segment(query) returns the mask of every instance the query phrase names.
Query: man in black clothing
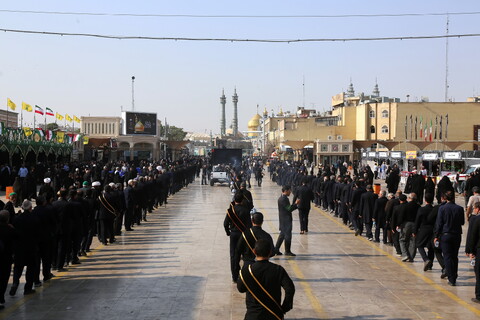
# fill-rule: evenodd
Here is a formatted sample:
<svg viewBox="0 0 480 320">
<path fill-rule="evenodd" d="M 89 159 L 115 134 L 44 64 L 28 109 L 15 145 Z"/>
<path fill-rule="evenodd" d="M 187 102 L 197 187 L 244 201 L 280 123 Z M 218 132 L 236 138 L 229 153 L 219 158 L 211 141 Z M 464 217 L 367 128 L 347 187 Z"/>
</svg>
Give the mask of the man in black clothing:
<svg viewBox="0 0 480 320">
<path fill-rule="evenodd" d="M 263 214 L 260 212 L 256 212 L 252 217 L 252 224 L 253 226 L 249 229 L 243 232 L 238 242 L 235 254 L 235 265 L 239 267 L 240 258 L 243 258 L 244 263 L 243 265 L 253 264 L 255 262 L 255 258 L 254 249 L 256 241 L 260 239 L 266 239 L 271 245 L 271 251 L 273 256 L 274 247 L 272 238 L 269 233 L 268 233 L 262 229 L 262 226 L 264 218 Z M 235 273 L 239 272 L 239 270 Z"/>
<path fill-rule="evenodd" d="M 475 214 L 470 218 L 468 231 L 467 236 L 467 241 L 465 249 L 465 254 L 475 261 L 475 266 L 474 268 L 476 277 L 475 294 L 475 298 L 472 298 L 472 301 L 476 303 L 480 303 L 480 214 L 480 202 L 474 203 L 473 213 Z"/>
<path fill-rule="evenodd" d="M 54 213 L 52 207 L 47 206 L 47 201 L 43 195 L 38 195 L 36 201 L 36 206 L 31 213 L 36 216 L 39 222 L 39 241 L 38 243 L 39 253 L 37 257 L 37 261 L 34 281 L 36 286 L 41 284 L 39 277 L 40 275 L 40 266 L 42 266 L 43 280 L 47 281 L 52 278 L 51 270 L 52 260 L 52 250 L 54 238 L 56 230 L 56 223 Z"/>
<path fill-rule="evenodd" d="M 352 195 L 351 206 L 351 211 L 352 213 L 351 218 L 353 226 L 355 230 L 355 236 L 361 235 L 363 231 L 363 222 L 361 218 L 360 206 L 361 204 L 361 198 L 362 194 L 366 192 L 365 188 L 363 187 L 361 182 L 359 181 L 354 182 L 354 187 Z"/>
<path fill-rule="evenodd" d="M 406 203 L 407 199 L 406 195 L 402 194 L 401 193 L 398 197 L 398 201 L 399 201 L 398 205 L 394 206 L 390 218 L 390 224 L 392 232 L 392 239 L 394 247 L 395 247 L 397 256 L 402 256 L 402 253 L 399 240 L 400 238 L 400 225 L 399 221 L 401 214 L 401 212 L 405 210 Z"/>
<path fill-rule="evenodd" d="M 38 228 L 39 224 L 38 218 L 32 214 L 32 203 L 28 200 L 24 200 L 22 207 L 23 212 L 16 216 L 13 225 L 19 235 L 18 239 L 14 244 L 14 266 L 13 283 L 10 292 L 11 297 L 15 295 L 19 285 L 20 278 L 23 272 L 24 267 L 26 267 L 26 272 L 25 276 L 26 282 L 24 288 L 24 295 L 30 294 L 36 292 L 33 288 L 35 272 L 37 261 L 39 232 Z"/>
<path fill-rule="evenodd" d="M 5 300 L 4 296 L 8 285 L 9 278 L 10 278 L 13 260 L 13 246 L 14 242 L 17 238 L 17 233 L 11 224 L 8 223 L 9 219 L 9 212 L 3 209 L 0 213 L 0 241 L 2 244 L 3 248 L 0 252 L 0 309 L 4 309 Z"/>
<path fill-rule="evenodd" d="M 277 201 L 279 213 L 279 227 L 280 233 L 275 246 L 275 254 L 279 255 L 283 254 L 279 250 L 284 240 L 285 240 L 285 254 L 289 256 L 295 256 L 295 254 L 291 252 L 292 228 L 292 212 L 297 209 L 297 205 L 300 203 L 300 199 L 297 199 L 295 203 L 291 205 L 288 197 L 290 196 L 291 190 L 290 186 L 283 186 L 282 189 L 282 194 Z"/>
<path fill-rule="evenodd" d="M 298 198 L 300 201 L 298 207 L 299 214 L 300 228 L 301 229 L 300 234 L 308 233 L 308 218 L 311 207 L 311 202 L 314 197 L 313 193 L 310 187 L 307 185 L 308 181 L 307 177 L 304 177 L 302 181 L 302 185 L 298 188 L 294 197 L 293 202 L 295 202 Z"/>
<path fill-rule="evenodd" d="M 361 195 L 360 202 L 360 213 L 359 220 L 365 224 L 366 232 L 366 237 L 371 241 L 373 240 L 372 225 L 374 210 L 375 202 L 378 197 L 373 191 L 372 185 L 367 185 L 366 192 Z"/>
<path fill-rule="evenodd" d="M 376 225 L 375 234 L 375 242 L 380 242 L 380 230 L 384 231 L 383 232 L 383 243 L 386 244 L 387 242 L 387 237 L 386 216 L 386 212 L 385 210 L 388 200 L 386 196 L 386 190 L 381 190 L 378 199 L 376 199 L 373 212 L 373 221 Z"/>
<path fill-rule="evenodd" d="M 239 267 L 236 263 L 235 257 L 237 245 L 242 233 L 247 230 L 251 227 L 251 219 L 249 210 L 241 203 L 244 201 L 243 194 L 238 190 L 234 197 L 234 202 L 229 205 L 226 216 L 224 220 L 224 226 L 226 234 L 230 237 L 230 254 L 231 268 L 232 278 L 233 282 L 236 282 L 238 278 L 238 273 Z"/>
<path fill-rule="evenodd" d="M 439 208 L 437 217 L 435 230 L 436 232 L 435 237 L 435 241 L 440 240 L 440 243 L 444 258 L 446 272 L 449 281 L 449 285 L 455 286 L 458 275 L 458 254 L 461 242 L 462 227 L 465 221 L 464 211 L 462 207 L 455 204 L 455 193 L 452 191 L 447 191 L 444 196 L 447 203 Z"/>
<path fill-rule="evenodd" d="M 66 255 L 70 252 L 71 246 L 71 230 L 73 226 L 73 220 L 71 215 L 68 209 L 68 203 L 66 199 L 67 195 L 67 189 L 62 188 L 59 193 L 60 195 L 57 201 L 53 202 L 53 206 L 55 210 L 57 224 L 57 228 L 56 232 L 57 238 L 56 245 L 53 253 L 55 256 L 53 257 L 54 263 L 54 270 L 57 269 L 61 272 L 66 270 L 64 267 L 66 260 Z"/>
<path fill-rule="evenodd" d="M 244 319 L 249 320 L 273 320 L 284 319 L 284 314 L 293 308 L 293 301 L 295 290 L 294 284 L 283 267 L 269 262 L 269 258 L 271 254 L 271 249 L 269 241 L 264 239 L 260 239 L 256 242 L 254 250 L 256 257 L 256 262 L 251 265 L 245 265 L 240 272 L 240 278 L 237 283 L 238 292 L 246 292 L 246 303 L 247 311 Z M 281 300 L 282 293 L 281 288 L 285 289 L 285 296 L 282 304 Z"/>
<path fill-rule="evenodd" d="M 432 270 L 431 269 L 433 265 L 434 253 L 433 245 L 431 239 L 432 238 L 435 220 L 428 219 L 433 208 L 432 202 L 433 204 L 434 197 L 433 193 L 425 193 L 425 199 L 426 205 L 418 209 L 417 216 L 416 216 L 414 232 L 415 236 L 415 240 L 416 246 L 424 262 L 424 271 Z M 424 251 L 426 246 L 428 250 L 428 254 Z"/>
</svg>

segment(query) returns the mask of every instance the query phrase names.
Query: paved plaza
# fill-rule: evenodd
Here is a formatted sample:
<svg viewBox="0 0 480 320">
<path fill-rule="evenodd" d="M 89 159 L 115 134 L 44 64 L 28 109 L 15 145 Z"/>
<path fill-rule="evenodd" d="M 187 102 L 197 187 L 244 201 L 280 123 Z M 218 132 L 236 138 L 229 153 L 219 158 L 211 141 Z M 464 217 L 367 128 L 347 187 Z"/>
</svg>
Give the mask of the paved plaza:
<svg viewBox="0 0 480 320">
<path fill-rule="evenodd" d="M 245 308 L 244 294 L 240 294 L 231 282 L 229 254 L 229 240 L 223 228 L 225 213 L 231 195 L 228 186 L 201 186 L 199 180 L 171 198 L 166 208 L 161 208 L 148 216 L 148 221 L 131 232 L 118 237 L 115 244 L 104 246 L 96 242 L 92 253 L 82 260 L 82 264 L 71 268 L 36 290 L 36 294 L 23 297 L 21 289 L 15 297 L 6 296 L 6 308 L 0 312 L 0 319 L 30 319 L 34 320 L 77 319 L 137 319 L 203 319 L 208 320 L 243 319 Z M 294 212 L 294 232 L 292 250 L 298 257 L 274 257 L 273 262 L 283 265 L 295 283 L 296 291 L 293 310 L 287 314 L 286 319 L 480 319 L 480 307 L 469 300 L 474 296 L 474 272 L 460 248 L 459 278 L 456 287 L 449 287 L 446 280 L 440 280 L 440 266 L 435 262 L 433 271 L 423 272 L 423 263 L 418 255 L 414 263 L 401 262 L 395 255 L 392 247 L 371 242 L 363 237 L 357 237 L 336 218 L 314 207 L 310 214 L 310 232 L 306 235 L 299 235 L 297 211 Z M 278 235 L 278 214 L 276 201 L 280 193 L 278 186 L 266 180 L 261 188 L 252 186 L 255 208 L 265 214 L 264 229 L 271 233 L 275 241 Z"/>
</svg>

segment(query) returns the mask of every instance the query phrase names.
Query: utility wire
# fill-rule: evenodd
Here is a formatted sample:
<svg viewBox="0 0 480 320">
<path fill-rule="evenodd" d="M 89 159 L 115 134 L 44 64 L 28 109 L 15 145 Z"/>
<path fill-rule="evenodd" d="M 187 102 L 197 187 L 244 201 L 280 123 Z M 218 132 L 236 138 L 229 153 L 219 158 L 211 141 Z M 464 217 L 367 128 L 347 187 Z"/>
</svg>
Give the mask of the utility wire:
<svg viewBox="0 0 480 320">
<path fill-rule="evenodd" d="M 216 42 L 246 42 L 269 43 L 288 43 L 311 42 L 342 42 L 365 41 L 376 41 L 399 40 L 411 40 L 434 39 L 456 38 L 475 37 L 480 37 L 480 33 L 464 34 L 451 34 L 441 35 L 419 36 L 407 36 L 385 37 L 370 37 L 348 38 L 315 38 L 293 39 L 256 39 L 234 38 L 205 38 L 183 37 L 164 37 L 142 36 L 131 36 L 109 35 L 86 33 L 79 33 L 57 32 L 43 31 L 7 29 L 0 28 L 0 31 L 15 33 L 32 34 L 65 36 L 88 37 L 124 40 L 152 40 L 175 41 L 193 41 Z"/>
<path fill-rule="evenodd" d="M 0 9 L 0 13 L 40 14 L 55 15 L 73 15 L 96 16 L 111 16 L 144 17 L 178 18 L 253 18 L 257 19 L 264 18 L 272 19 L 277 18 L 361 18 L 384 17 L 404 17 L 439 16 L 472 15 L 478 15 L 480 12 L 470 12 L 436 13 L 414 13 L 386 14 L 351 14 L 329 15 L 219 15 L 183 14 L 160 14 L 138 13 L 118 13 L 96 12 L 74 12 L 52 11 L 15 10 Z"/>
</svg>

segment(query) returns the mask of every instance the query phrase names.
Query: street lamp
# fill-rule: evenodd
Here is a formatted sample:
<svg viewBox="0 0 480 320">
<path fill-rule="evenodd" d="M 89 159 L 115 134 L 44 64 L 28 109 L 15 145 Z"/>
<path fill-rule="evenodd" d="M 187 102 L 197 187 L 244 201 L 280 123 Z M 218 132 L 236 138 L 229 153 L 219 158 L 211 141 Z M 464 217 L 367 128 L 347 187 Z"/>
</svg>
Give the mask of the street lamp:
<svg viewBox="0 0 480 320">
<path fill-rule="evenodd" d="M 132 81 L 132 111 L 135 111 L 134 100 L 134 84 L 135 76 L 133 76 L 131 77 Z"/>
</svg>

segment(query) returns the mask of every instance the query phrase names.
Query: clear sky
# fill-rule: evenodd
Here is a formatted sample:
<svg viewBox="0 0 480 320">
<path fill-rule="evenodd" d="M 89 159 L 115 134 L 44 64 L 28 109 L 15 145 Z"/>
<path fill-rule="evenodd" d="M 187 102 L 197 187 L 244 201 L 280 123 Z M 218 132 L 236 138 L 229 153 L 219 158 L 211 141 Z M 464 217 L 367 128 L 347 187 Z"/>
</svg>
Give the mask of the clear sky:
<svg viewBox="0 0 480 320">
<path fill-rule="evenodd" d="M 246 130 L 246 124 L 256 111 L 256 105 L 269 110 L 294 110 L 303 104 L 303 76 L 305 80 L 305 106 L 322 111 L 329 109 L 331 96 L 346 90 L 351 77 L 356 91 L 370 94 L 377 78 L 382 95 L 404 99 L 408 93 L 412 102 L 426 95 L 432 101 L 444 101 L 445 63 L 445 40 L 406 40 L 358 42 L 291 43 L 286 44 L 125 40 L 115 40 L 61 36 L 21 34 L 0 32 L 0 100 L 4 109 L 7 96 L 19 105 L 23 101 L 73 115 L 120 116 L 120 108 L 131 109 L 131 75 L 135 76 L 135 106 L 137 111 L 156 112 L 159 118 L 188 131 L 219 133 L 220 129 L 220 96 L 223 87 L 227 96 L 227 125 L 231 124 L 233 91 L 236 86 L 239 97 L 239 130 Z M 440 35 L 445 33 L 446 16 L 317 18 L 187 18 L 27 14 L 0 12 L 0 28 L 44 31 L 90 33 L 113 35 L 172 37 L 293 39 L 298 38 L 332 38 Z M 85 0 L 81 1 L 17 1 L 2 2 L 0 10 L 29 10 L 75 12 L 221 15 L 320 15 L 473 12 L 480 11 L 480 1 L 411 0 L 399 1 L 341 1 L 300 0 L 292 1 L 112 1 Z M 456 101 L 465 101 L 467 97 L 480 94 L 480 37 L 451 39 L 449 47 L 449 97 Z M 450 15 L 450 34 L 480 33 L 480 15 Z"/>
</svg>

